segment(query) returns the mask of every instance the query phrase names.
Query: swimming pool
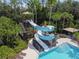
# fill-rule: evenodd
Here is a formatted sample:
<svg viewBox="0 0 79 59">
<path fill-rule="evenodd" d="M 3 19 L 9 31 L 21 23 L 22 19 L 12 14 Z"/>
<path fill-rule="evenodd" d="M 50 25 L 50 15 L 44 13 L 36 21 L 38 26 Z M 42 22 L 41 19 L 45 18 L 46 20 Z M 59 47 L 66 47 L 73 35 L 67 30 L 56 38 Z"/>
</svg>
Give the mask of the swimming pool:
<svg viewBox="0 0 79 59">
<path fill-rule="evenodd" d="M 44 52 L 40 53 L 39 57 L 37 58 L 40 59 L 79 59 L 79 48 L 76 47 L 72 45 L 67 43 L 64 43 L 58 46 L 59 47 L 54 48 L 47 52 Z"/>
</svg>

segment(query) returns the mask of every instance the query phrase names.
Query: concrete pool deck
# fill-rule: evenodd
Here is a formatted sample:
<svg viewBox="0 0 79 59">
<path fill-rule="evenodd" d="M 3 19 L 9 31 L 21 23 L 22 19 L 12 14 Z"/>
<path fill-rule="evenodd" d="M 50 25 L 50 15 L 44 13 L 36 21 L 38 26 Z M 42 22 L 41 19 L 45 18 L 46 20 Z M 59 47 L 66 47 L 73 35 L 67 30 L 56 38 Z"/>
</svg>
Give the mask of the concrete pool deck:
<svg viewBox="0 0 79 59">
<path fill-rule="evenodd" d="M 75 43 L 71 41 L 73 40 L 72 39 L 66 38 L 59 38 L 61 39 L 57 39 L 58 44 L 55 46 L 61 45 L 61 44 L 66 42 L 73 45 L 77 47 L 79 47 L 79 46 L 76 41 Z"/>
<path fill-rule="evenodd" d="M 32 39 L 29 41 L 28 48 L 22 51 L 22 53 L 26 53 L 25 57 L 24 55 L 23 58 L 24 59 L 37 59 L 39 54 L 39 52 L 33 47 L 32 43 Z M 77 47 L 79 47 L 77 43 L 72 42 L 72 39 L 66 38 L 59 38 L 61 39 L 57 39 L 57 43 L 58 42 L 56 46 L 55 47 L 62 44 L 63 43 L 67 42 L 68 43 L 73 45 Z"/>
<path fill-rule="evenodd" d="M 38 54 L 39 52 L 33 47 L 32 43 L 32 39 L 29 41 L 28 48 L 22 51 L 22 53 L 26 53 L 25 57 L 24 55 L 23 58 L 24 59 L 37 59 L 38 58 Z"/>
</svg>

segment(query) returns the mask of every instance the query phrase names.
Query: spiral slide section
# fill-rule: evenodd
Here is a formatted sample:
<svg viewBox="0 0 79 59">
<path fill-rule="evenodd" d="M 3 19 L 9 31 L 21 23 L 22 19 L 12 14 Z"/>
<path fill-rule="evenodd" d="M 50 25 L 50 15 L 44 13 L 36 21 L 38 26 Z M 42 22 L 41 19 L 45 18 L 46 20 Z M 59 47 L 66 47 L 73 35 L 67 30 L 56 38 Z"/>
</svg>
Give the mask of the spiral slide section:
<svg viewBox="0 0 79 59">
<path fill-rule="evenodd" d="M 42 41 L 40 40 L 37 34 L 34 35 L 36 40 L 44 49 L 44 51 L 48 51 L 49 49 L 47 45 Z"/>
</svg>

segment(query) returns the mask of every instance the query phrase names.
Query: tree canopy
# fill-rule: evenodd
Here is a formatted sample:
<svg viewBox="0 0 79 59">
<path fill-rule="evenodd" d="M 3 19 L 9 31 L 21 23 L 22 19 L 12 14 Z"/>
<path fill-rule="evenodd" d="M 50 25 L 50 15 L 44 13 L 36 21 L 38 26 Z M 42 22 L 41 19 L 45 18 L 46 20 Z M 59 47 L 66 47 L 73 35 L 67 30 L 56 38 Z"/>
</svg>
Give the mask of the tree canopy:
<svg viewBox="0 0 79 59">
<path fill-rule="evenodd" d="M 62 13 L 61 12 L 57 12 L 53 14 L 52 15 L 52 19 L 55 20 L 60 20 L 61 18 Z"/>
<path fill-rule="evenodd" d="M 14 21 L 9 18 L 5 17 L 1 16 L 3 17 L 0 17 L 0 35 L 17 35 L 15 34 L 20 33 L 21 29 L 21 27 Z"/>
</svg>

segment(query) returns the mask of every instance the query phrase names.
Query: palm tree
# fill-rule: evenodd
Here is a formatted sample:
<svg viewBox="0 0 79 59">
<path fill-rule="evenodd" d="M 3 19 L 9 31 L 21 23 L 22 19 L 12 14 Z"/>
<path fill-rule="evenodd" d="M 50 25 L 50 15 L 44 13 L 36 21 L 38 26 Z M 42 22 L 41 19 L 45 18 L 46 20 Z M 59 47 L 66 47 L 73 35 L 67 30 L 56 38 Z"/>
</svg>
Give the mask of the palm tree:
<svg viewBox="0 0 79 59">
<path fill-rule="evenodd" d="M 63 25 L 62 26 L 63 26 L 63 29 L 64 27 L 71 27 L 71 25 L 73 20 L 73 15 L 69 13 L 66 12 L 62 13 L 61 17 L 62 17 Z M 67 23 L 65 21 L 67 21 Z M 68 25 L 67 24 L 68 24 Z M 67 25 L 67 26 L 66 26 Z"/>
<path fill-rule="evenodd" d="M 10 9 L 9 4 L 8 6 L 7 0 L 2 0 L 4 1 L 0 0 L 0 15 L 3 16 L 8 16 Z"/>
<path fill-rule="evenodd" d="M 17 10 L 18 0 L 10 0 L 10 4 L 12 9 L 13 9 L 13 12 L 14 16 L 13 14 L 14 19 L 16 19 L 17 13 L 16 8 Z"/>
<path fill-rule="evenodd" d="M 55 25 L 57 28 L 57 30 L 60 30 L 64 28 L 65 27 L 72 27 L 73 19 L 73 15 L 66 12 L 62 13 L 61 12 L 57 12 L 52 15 L 52 19 L 56 22 L 56 25 Z"/>
<path fill-rule="evenodd" d="M 45 0 L 40 1 L 42 2 L 42 6 L 43 8 L 45 4 Z"/>
<path fill-rule="evenodd" d="M 38 11 L 40 11 L 41 7 L 41 5 L 39 1 L 40 0 L 28 0 L 28 8 L 32 13 L 33 11 L 35 22 L 37 22 L 38 15 Z"/>
<path fill-rule="evenodd" d="M 72 10 L 72 6 L 73 0 L 65 0 L 62 4 L 61 2 L 61 6 L 60 9 L 61 7 L 61 12 L 69 12 L 69 14 Z"/>
<path fill-rule="evenodd" d="M 0 17 L 2 12 L 3 6 L 2 0 L 0 0 Z"/>
<path fill-rule="evenodd" d="M 52 17 L 52 18 L 55 23 L 56 29 L 59 30 L 61 29 L 61 26 L 59 21 L 60 21 L 62 13 L 61 12 L 57 12 L 53 14 Z M 60 27 L 59 28 L 59 26 L 60 26 Z"/>
<path fill-rule="evenodd" d="M 23 9 L 23 0 L 18 0 L 18 3 L 19 13 L 21 16 L 21 9 Z"/>
<path fill-rule="evenodd" d="M 11 7 L 15 9 L 16 9 L 17 3 L 18 0 L 10 0 Z"/>
<path fill-rule="evenodd" d="M 47 4 L 48 6 L 46 7 L 49 7 L 49 25 L 50 23 L 52 12 L 52 7 L 56 4 L 56 0 L 47 0 L 48 3 Z"/>
</svg>

